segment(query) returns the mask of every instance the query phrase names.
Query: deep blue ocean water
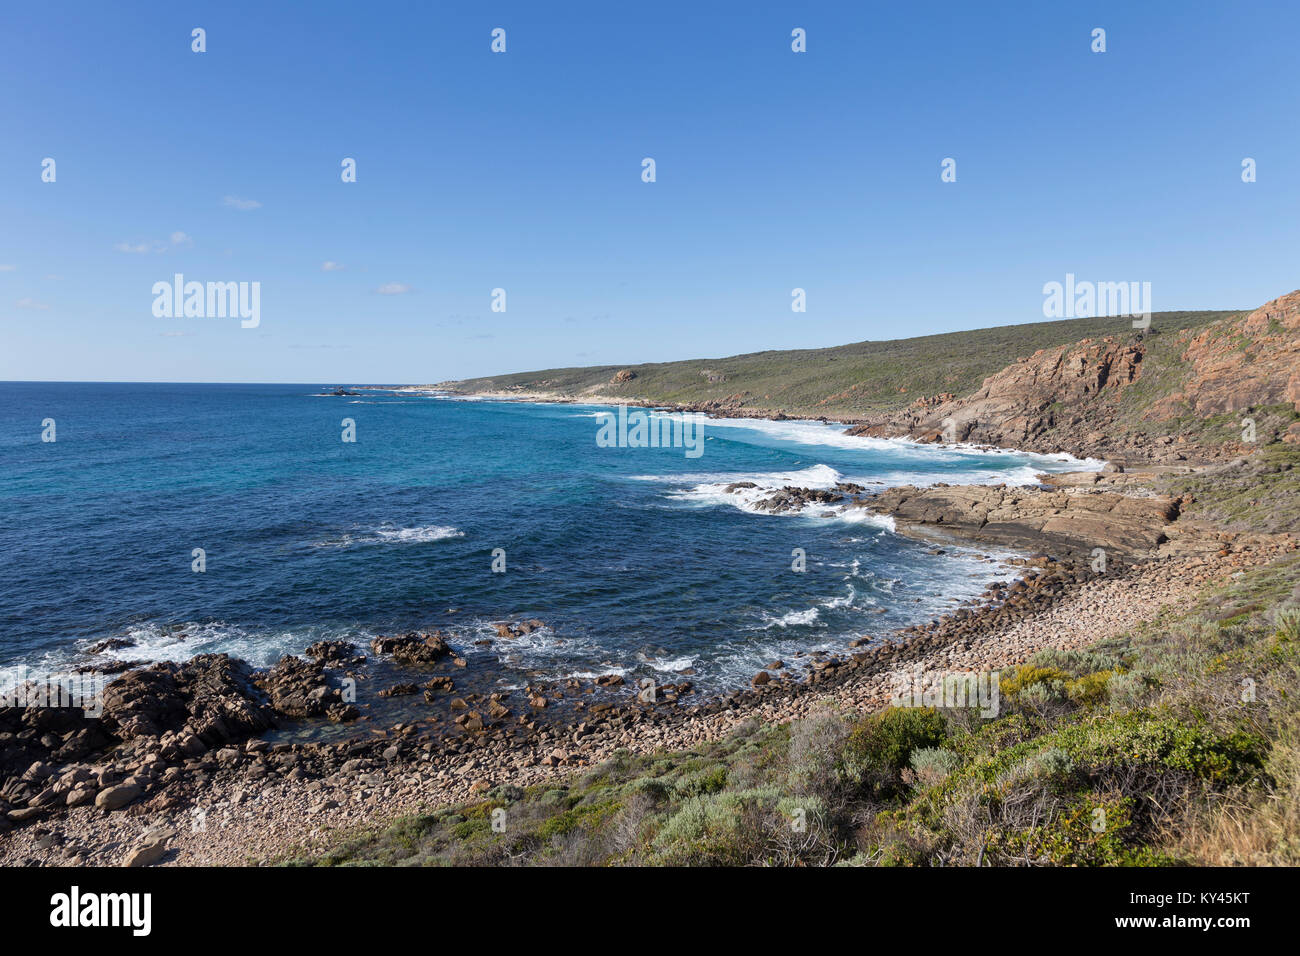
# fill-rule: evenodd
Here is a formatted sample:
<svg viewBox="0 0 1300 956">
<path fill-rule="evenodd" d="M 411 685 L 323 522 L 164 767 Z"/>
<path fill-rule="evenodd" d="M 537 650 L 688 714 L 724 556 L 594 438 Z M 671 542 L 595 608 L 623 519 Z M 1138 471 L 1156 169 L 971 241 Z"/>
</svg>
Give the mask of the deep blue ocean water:
<svg viewBox="0 0 1300 956">
<path fill-rule="evenodd" d="M 356 639 L 410 629 L 444 628 L 478 666 L 499 666 L 501 683 L 610 672 L 662 677 L 693 667 L 697 685 L 714 689 L 747 680 L 762 664 L 929 619 L 1008 574 L 986 550 L 934 549 L 891 532 L 887 521 L 814 509 L 801 515 L 756 514 L 743 497 L 722 492 L 728 482 L 827 487 L 834 482 L 1032 481 L 1034 472 L 1079 467 L 1065 458 L 851 438 L 838 426 L 793 422 L 708 421 L 703 456 L 689 459 L 681 448 L 598 448 L 599 407 L 462 401 L 402 391 L 324 398 L 320 385 L 5 384 L 0 389 L 0 682 L 23 666 L 43 674 L 82 660 L 89 644 L 113 636 L 135 643 L 106 657 L 176 660 L 219 649 L 264 665 L 326 636 Z M 494 633 L 492 621 L 538 617 L 549 626 L 523 639 L 486 646 L 472 643 Z M 341 442 L 342 418 L 356 420 L 356 443 Z M 791 571 L 794 548 L 807 552 L 807 572 Z M 491 571 L 495 548 L 506 550 L 506 573 Z M 56 442 L 41 441 L 44 419 L 55 419 Z M 191 570 L 195 547 L 206 551 L 206 571 Z"/>
</svg>

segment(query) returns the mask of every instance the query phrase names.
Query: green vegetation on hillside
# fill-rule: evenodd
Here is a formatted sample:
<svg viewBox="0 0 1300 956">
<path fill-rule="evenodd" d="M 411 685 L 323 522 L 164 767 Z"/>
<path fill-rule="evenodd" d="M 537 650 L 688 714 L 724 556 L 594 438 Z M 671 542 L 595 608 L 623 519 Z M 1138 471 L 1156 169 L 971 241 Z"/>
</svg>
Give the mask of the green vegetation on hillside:
<svg viewBox="0 0 1300 956">
<path fill-rule="evenodd" d="M 985 378 L 1038 350 L 1105 336 L 1129 337 L 1134 334 L 1129 318 L 1109 317 L 1033 323 L 878 342 L 870 341 L 823 349 L 768 351 L 722 358 L 636 365 L 557 369 L 494 376 L 453 383 L 462 392 L 516 391 L 551 392 L 567 398 L 596 393 L 666 404 L 716 403 L 741 394 L 746 408 L 805 417 L 858 418 L 907 405 L 918 397 L 949 392 L 961 396 L 979 388 Z M 1244 314 L 1239 312 L 1200 311 L 1155 313 L 1146 339 L 1153 343 L 1176 340 L 1178 330 L 1198 328 L 1216 320 Z M 610 381 L 625 368 L 636 376 L 617 385 Z"/>
<path fill-rule="evenodd" d="M 1250 530 L 1300 533 L 1300 447 L 1275 441 L 1249 457 L 1197 473 L 1163 480 L 1160 487 L 1164 493 L 1190 496 L 1195 500 L 1195 515 L 1231 530 Z M 1270 415 L 1289 424 L 1296 416 L 1290 405 L 1254 413 L 1262 421 Z M 1235 427 L 1240 415 L 1235 415 L 1226 427 Z"/>
</svg>

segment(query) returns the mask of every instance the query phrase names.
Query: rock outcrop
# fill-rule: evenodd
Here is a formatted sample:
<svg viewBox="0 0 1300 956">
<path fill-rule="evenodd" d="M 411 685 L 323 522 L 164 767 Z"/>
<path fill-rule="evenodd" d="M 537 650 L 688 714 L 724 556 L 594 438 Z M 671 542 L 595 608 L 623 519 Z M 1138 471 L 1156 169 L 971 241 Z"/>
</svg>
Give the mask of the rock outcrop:
<svg viewBox="0 0 1300 956">
<path fill-rule="evenodd" d="M 286 655 L 272 668 L 258 677 L 257 686 L 268 694 L 275 712 L 291 718 L 312 718 L 324 716 L 336 722 L 352 720 L 359 716 L 357 709 L 346 703 L 339 688 L 332 686 L 323 664 L 319 661 L 308 661 L 292 655 Z"/>
<path fill-rule="evenodd" d="M 246 663 L 223 654 L 198 655 L 185 663 L 161 662 L 126 674 L 105 686 L 102 718 L 104 727 L 121 741 L 143 736 L 156 737 L 168 732 L 184 730 L 201 738 L 210 746 L 260 733 L 273 726 L 273 715 L 265 697 L 255 688 L 251 670 Z"/>
<path fill-rule="evenodd" d="M 1112 422 L 1120 393 L 1140 378 L 1144 348 L 1140 342 L 1122 342 L 1109 337 L 1035 352 L 985 380 L 980 390 L 961 399 L 946 395 L 918 399 L 906 408 L 850 430 L 851 434 L 879 437 L 909 436 L 925 441 L 964 442 L 1022 448 L 1030 447 L 1057 426 L 1085 423 L 1090 431 Z"/>
<path fill-rule="evenodd" d="M 1152 405 L 1147 417 L 1155 419 L 1169 418 L 1187 409 L 1198 415 L 1207 416 L 1238 412 L 1249 408 L 1290 403 L 1300 412 L 1300 294 L 1299 290 L 1270 302 L 1239 320 L 1211 325 L 1194 336 L 1182 356 L 1190 370 L 1180 390 Z"/>
<path fill-rule="evenodd" d="M 311 660 L 317 661 L 327 666 L 355 666 L 364 662 L 364 658 L 357 653 L 355 647 L 346 641 L 338 640 L 323 640 L 314 643 L 305 648 L 304 655 Z"/>
<path fill-rule="evenodd" d="M 1149 353 L 1149 339 L 1139 334 L 1128 340 L 1110 337 L 1040 350 L 985 379 L 980 390 L 960 398 L 947 394 L 919 398 L 904 409 L 881 414 L 851 429 L 850 434 L 877 437 L 908 437 L 927 442 L 965 442 L 1047 452 L 1065 451 L 1082 455 L 1152 461 L 1226 459 L 1250 450 L 1241 446 L 1232 427 L 1210 436 L 1161 434 L 1162 428 L 1146 428 L 1190 416 L 1202 419 L 1288 403 L 1300 413 L 1300 290 L 1274 300 L 1242 318 L 1220 320 L 1195 333 L 1183 332 L 1187 342 L 1176 367 L 1162 372 L 1170 381 L 1155 378 L 1140 401 L 1124 402 L 1128 388 L 1142 381 Z M 1290 428 L 1289 411 L 1276 430 L 1290 441 L 1300 441 L 1300 428 Z"/>
<path fill-rule="evenodd" d="M 428 666 L 451 654 L 451 648 L 446 639 L 446 635 L 439 631 L 428 634 L 410 634 L 398 636 L 380 636 L 371 640 L 371 649 L 375 654 L 390 655 L 397 660 L 413 666 Z"/>
<path fill-rule="evenodd" d="M 1097 548 L 1124 555 L 1149 552 L 1167 540 L 1167 527 L 1180 516 L 1181 500 L 1164 496 L 1132 497 L 1114 492 L 1073 489 L 1046 490 L 1003 486 L 960 486 L 938 485 L 926 488 L 903 486 L 888 489 L 869 501 L 872 509 L 893 516 L 900 529 L 926 527 L 996 544 L 1077 555 L 1086 554 Z"/>
</svg>

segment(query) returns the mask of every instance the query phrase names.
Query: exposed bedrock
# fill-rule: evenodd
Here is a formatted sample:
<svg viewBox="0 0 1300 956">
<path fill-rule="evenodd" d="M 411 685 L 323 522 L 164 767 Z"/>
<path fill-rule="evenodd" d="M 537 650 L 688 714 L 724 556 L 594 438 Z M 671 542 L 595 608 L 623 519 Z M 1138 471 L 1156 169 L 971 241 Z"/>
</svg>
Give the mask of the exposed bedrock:
<svg viewBox="0 0 1300 956">
<path fill-rule="evenodd" d="M 1169 527 L 1180 516 L 1181 499 L 1160 496 L 1132 497 L 1108 491 L 1054 490 L 1000 486 L 936 486 L 925 488 L 903 486 L 887 489 L 869 501 L 871 509 L 893 516 L 898 525 L 942 530 L 981 541 L 1037 550 L 1053 550 L 1076 554 L 1098 548 L 1125 554 L 1149 553 L 1167 540 Z"/>
</svg>

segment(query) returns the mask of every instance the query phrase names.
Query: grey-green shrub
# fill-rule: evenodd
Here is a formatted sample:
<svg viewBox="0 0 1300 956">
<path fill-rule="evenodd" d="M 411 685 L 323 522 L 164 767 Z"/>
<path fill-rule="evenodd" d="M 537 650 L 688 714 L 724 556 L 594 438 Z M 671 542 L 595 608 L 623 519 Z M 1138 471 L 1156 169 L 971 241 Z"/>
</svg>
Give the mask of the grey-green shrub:
<svg viewBox="0 0 1300 956">
<path fill-rule="evenodd" d="M 961 760 L 957 755 L 946 749 L 938 747 L 925 747 L 913 751 L 909 761 L 909 766 L 917 785 L 930 786 L 940 783 L 961 766 Z"/>
</svg>

